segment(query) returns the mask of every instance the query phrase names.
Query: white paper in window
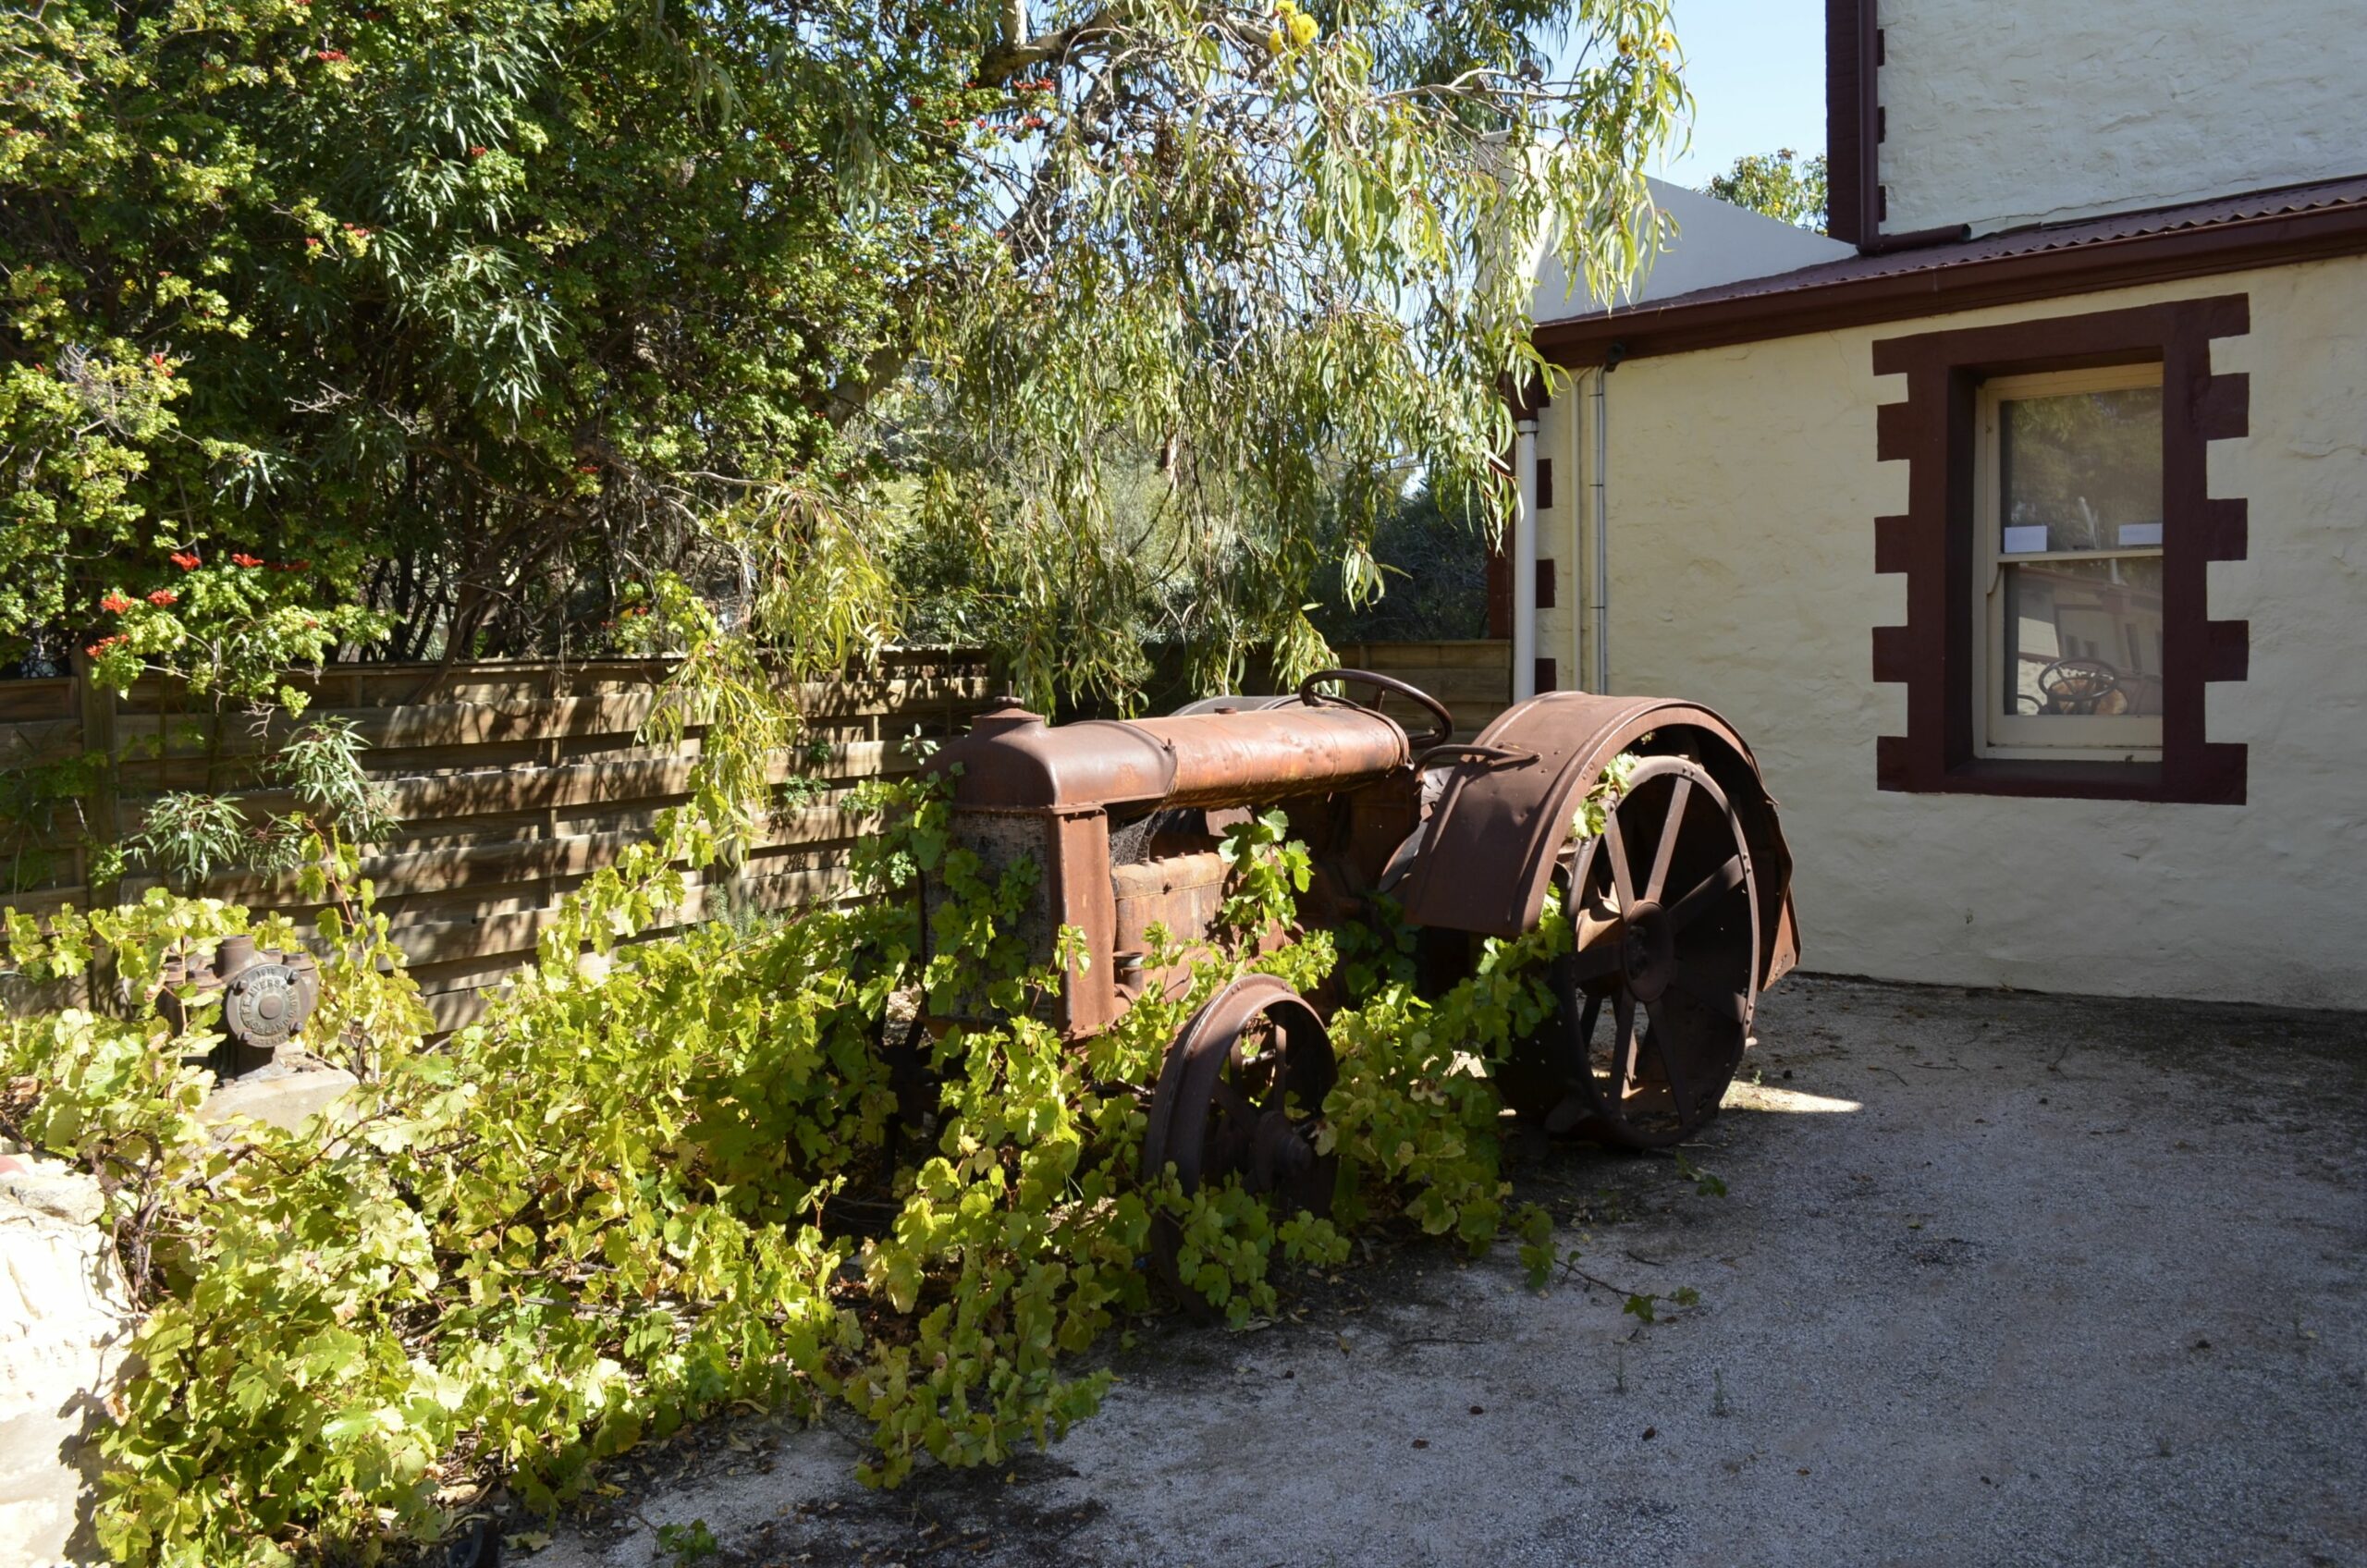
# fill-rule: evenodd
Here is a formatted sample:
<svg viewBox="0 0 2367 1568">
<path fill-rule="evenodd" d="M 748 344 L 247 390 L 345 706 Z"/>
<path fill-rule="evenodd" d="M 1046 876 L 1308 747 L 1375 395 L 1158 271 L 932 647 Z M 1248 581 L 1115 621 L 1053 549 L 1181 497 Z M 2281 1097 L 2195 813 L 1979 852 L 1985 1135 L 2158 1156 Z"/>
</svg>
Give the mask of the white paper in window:
<svg viewBox="0 0 2367 1568">
<path fill-rule="evenodd" d="M 2009 555 L 2043 552 L 2048 548 L 2049 530 L 2045 524 L 2023 526 L 2006 525 L 2003 531 L 2003 552 Z"/>
<path fill-rule="evenodd" d="M 2160 546 L 2163 543 L 2163 524 L 2159 521 L 2121 524 L 2117 531 L 2118 544 L 2124 547 Z"/>
</svg>

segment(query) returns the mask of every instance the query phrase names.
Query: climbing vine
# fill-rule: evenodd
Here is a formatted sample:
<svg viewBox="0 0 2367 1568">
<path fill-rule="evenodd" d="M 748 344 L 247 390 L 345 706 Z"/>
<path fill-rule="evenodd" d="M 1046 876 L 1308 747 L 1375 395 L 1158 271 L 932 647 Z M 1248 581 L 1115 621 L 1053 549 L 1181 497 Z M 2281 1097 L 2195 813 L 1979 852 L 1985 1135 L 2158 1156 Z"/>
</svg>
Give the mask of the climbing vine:
<svg viewBox="0 0 2367 1568">
<path fill-rule="evenodd" d="M 1333 1217 L 1277 1213 L 1232 1184 L 1184 1196 L 1171 1172 L 1141 1170 L 1145 1084 L 1197 1001 L 1252 966 L 1309 989 L 1340 963 L 1332 937 L 1288 924 L 1306 861 L 1276 816 L 1234 830 L 1231 945 L 1200 962 L 1184 994 L 1146 997 L 1108 1034 L 1071 1046 L 1036 1017 L 1062 968 L 1028 963 L 1009 933 L 1035 874 L 1025 865 L 993 876 L 950 836 L 946 803 L 918 785 L 877 791 L 891 827 L 864 847 L 861 871 L 875 897 L 759 929 L 720 925 L 636 941 L 682 893 L 682 865 L 720 847 L 702 819 L 685 813 L 575 894 L 532 970 L 484 1020 L 439 1042 L 335 833 L 313 841 L 313 875 L 338 903 L 325 922 L 324 1002 L 312 1034 L 356 1067 L 360 1087 L 298 1132 L 246 1123 L 223 1139 L 198 1123 L 212 1010 L 190 997 L 198 1038 L 172 1039 L 152 1003 L 121 1019 L 77 1010 L 8 1020 L 4 1070 L 35 1093 L 6 1132 L 95 1171 L 143 1318 L 130 1348 L 147 1368 L 112 1403 L 99 1538 L 119 1562 L 176 1565 L 276 1562 L 443 1535 L 500 1479 L 533 1508 L 552 1509 L 595 1480 L 602 1461 L 736 1401 L 811 1415 L 839 1402 L 874 1427 L 865 1478 L 893 1486 L 920 1463 L 994 1464 L 1091 1414 L 1110 1378 L 1082 1356 L 1115 1326 L 1159 1307 L 1146 1258 L 1156 1217 L 1175 1220 L 1184 1283 L 1235 1323 L 1275 1308 L 1278 1274 L 1345 1260 L 1347 1230 L 1399 1220 L 1476 1249 L 1507 1227 L 1490 1061 L 1549 1006 L 1537 969 L 1568 937 L 1557 913 L 1527 937 L 1488 944 L 1471 978 L 1432 1001 L 1416 995 L 1394 931 L 1353 936 L 1354 995 L 1332 1023 L 1342 1070 L 1320 1129 L 1340 1167 Z M 63 976 L 108 953 L 133 997 L 151 995 L 171 953 L 249 926 L 242 910 L 157 892 L 126 911 L 7 921 L 13 963 L 31 979 Z M 1005 1020 L 928 1037 L 915 1011 L 983 980 Z M 943 879 L 924 960 L 915 876 Z M 1550 1226 L 1520 1215 L 1526 1262 L 1550 1262 Z M 1269 951 L 1242 937 L 1279 919 L 1291 940 Z"/>
</svg>

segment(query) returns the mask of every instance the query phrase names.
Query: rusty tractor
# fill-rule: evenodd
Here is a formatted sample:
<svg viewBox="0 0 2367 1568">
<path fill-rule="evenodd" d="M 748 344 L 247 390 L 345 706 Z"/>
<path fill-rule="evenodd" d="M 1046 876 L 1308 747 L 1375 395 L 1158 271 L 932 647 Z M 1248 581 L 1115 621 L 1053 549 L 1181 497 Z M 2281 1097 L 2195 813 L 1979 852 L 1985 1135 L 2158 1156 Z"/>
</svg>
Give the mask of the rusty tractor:
<svg viewBox="0 0 2367 1568">
<path fill-rule="evenodd" d="M 1797 962 L 1788 851 L 1754 758 L 1737 733 L 1714 712 L 1680 701 L 1555 692 L 1514 705 L 1469 741 L 1455 741 L 1453 714 L 1430 696 L 1383 674 L 1330 669 L 1289 695 L 1207 698 L 1164 717 L 1050 725 L 1009 699 L 988 709 L 931 765 L 951 778 L 952 834 L 993 870 L 1029 858 L 1040 871 L 1021 927 L 1036 962 L 1052 963 L 1061 926 L 1083 933 L 1049 1020 L 1072 1040 L 1105 1030 L 1150 988 L 1184 985 L 1190 966 L 1155 967 L 1154 925 L 1186 947 L 1207 933 L 1226 892 L 1221 835 L 1253 813 L 1281 808 L 1315 864 L 1299 916 L 1309 926 L 1356 919 L 1386 893 L 1416 929 L 1421 988 L 1433 995 L 1468 974 L 1481 939 L 1533 930 L 1555 885 L 1575 925 L 1575 948 L 1551 966 L 1556 1012 L 1499 1071 L 1508 1105 L 1548 1129 L 1635 1148 L 1679 1142 L 1713 1116 L 1748 1044 L 1757 997 Z M 1331 1173 L 1313 1133 L 1337 1068 L 1325 1027 L 1326 998 L 1298 996 L 1276 977 L 1253 973 L 1209 998 L 1170 1046 L 1150 1100 L 1145 1169 L 1173 1163 L 1185 1191 L 1231 1176 L 1294 1208 L 1328 1213 Z M 1623 753 L 1635 760 L 1596 833 L 1573 830 L 1582 806 Z M 1380 708 L 1333 687 L 1394 695 L 1427 721 L 1417 735 Z"/>
</svg>

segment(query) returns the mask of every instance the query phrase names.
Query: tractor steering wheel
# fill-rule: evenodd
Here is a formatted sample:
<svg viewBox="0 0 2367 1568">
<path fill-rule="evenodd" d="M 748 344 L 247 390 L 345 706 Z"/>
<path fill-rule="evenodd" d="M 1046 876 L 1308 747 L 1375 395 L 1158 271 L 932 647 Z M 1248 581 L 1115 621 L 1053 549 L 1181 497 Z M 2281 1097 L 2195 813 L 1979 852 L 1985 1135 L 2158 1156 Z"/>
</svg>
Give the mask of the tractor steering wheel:
<svg viewBox="0 0 2367 1568">
<path fill-rule="evenodd" d="M 1399 695 L 1423 708 L 1435 721 L 1436 728 L 1417 737 L 1409 736 L 1409 746 L 1417 753 L 1442 743 L 1453 735 L 1455 726 L 1452 712 L 1437 699 L 1404 681 L 1375 672 L 1343 668 L 1318 670 L 1300 683 L 1296 694 L 1306 705 L 1340 705 L 1380 715 L 1380 709 L 1316 690 L 1318 686 L 1327 681 L 1355 682 Z"/>
<path fill-rule="evenodd" d="M 2094 714 L 2099 704 L 2119 689 L 2119 673 L 2115 667 L 2099 658 L 2060 658 L 2042 669 L 2037 682 L 2046 700 L 2045 712 L 2078 715 Z"/>
</svg>

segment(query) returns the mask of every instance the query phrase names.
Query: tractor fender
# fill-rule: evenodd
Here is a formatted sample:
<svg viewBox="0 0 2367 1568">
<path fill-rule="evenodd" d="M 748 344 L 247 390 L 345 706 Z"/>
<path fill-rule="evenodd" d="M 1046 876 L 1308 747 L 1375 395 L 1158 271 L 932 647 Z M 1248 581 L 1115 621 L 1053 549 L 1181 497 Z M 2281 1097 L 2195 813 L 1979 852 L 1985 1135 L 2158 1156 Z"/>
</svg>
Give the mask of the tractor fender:
<svg viewBox="0 0 2367 1568">
<path fill-rule="evenodd" d="M 1558 692 L 1539 694 L 1505 711 L 1468 744 L 1441 746 L 1430 756 L 1448 772 L 1436 808 L 1424 825 L 1402 895 L 1405 917 L 1416 925 L 1507 937 L 1533 929 L 1575 814 L 1605 768 L 1624 751 L 1690 757 L 1705 768 L 1726 796 L 1741 824 L 1759 906 L 1759 987 L 1771 985 L 1797 963 L 1798 943 L 1790 894 L 1791 860 L 1775 808 L 1749 748 L 1722 717 L 1705 707 L 1677 700 Z"/>
</svg>

